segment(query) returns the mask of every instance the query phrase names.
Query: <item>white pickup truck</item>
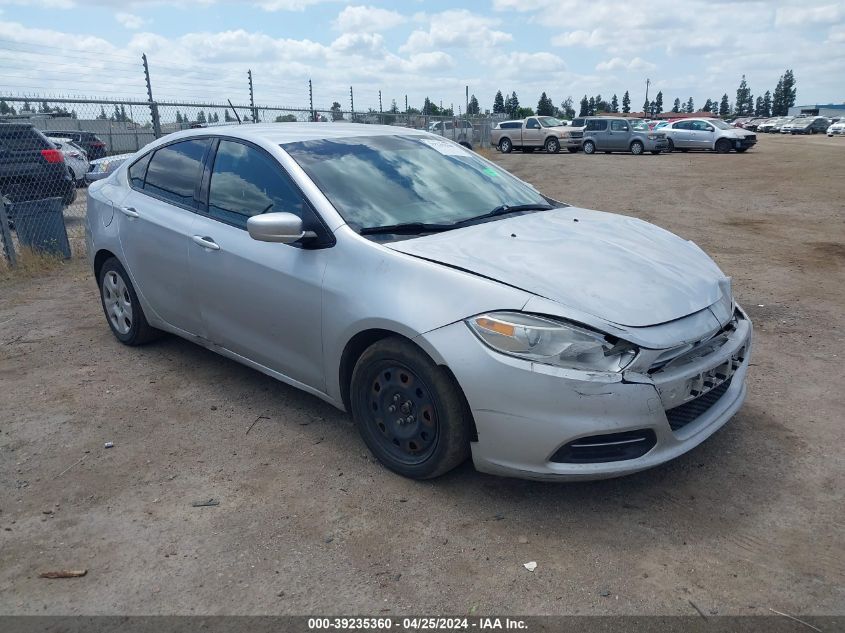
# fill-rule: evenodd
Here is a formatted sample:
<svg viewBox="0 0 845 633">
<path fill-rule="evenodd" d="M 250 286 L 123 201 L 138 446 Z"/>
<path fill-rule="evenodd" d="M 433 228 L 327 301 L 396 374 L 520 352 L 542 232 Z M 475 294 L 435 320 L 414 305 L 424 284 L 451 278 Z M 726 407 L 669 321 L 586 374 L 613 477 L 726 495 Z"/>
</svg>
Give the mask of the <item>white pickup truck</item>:
<svg viewBox="0 0 845 633">
<path fill-rule="evenodd" d="M 558 153 L 563 146 L 570 152 L 577 152 L 580 147 L 583 134 L 582 128 L 573 129 L 554 117 L 542 116 L 534 116 L 521 120 L 501 121 L 491 132 L 491 143 L 504 153 L 509 153 L 515 149 L 521 149 L 525 154 L 538 149 L 544 149 L 549 153 Z"/>
</svg>

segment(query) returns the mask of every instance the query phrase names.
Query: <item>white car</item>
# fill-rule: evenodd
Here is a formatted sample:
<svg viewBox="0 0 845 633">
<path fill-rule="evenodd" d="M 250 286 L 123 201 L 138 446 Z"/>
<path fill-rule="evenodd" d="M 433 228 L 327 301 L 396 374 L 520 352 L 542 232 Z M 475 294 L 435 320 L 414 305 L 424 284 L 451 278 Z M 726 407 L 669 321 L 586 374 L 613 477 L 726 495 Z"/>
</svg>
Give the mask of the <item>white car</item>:
<svg viewBox="0 0 845 633">
<path fill-rule="evenodd" d="M 832 137 L 835 135 L 845 135 L 845 118 L 834 123 L 827 128 L 826 132 L 828 137 Z"/>
<path fill-rule="evenodd" d="M 721 153 L 729 153 L 732 149 L 741 154 L 755 145 L 757 140 L 756 134 L 730 125 L 719 119 L 707 118 L 691 118 L 676 121 L 660 130 L 669 140 L 669 151 L 676 149 L 683 151 L 688 151 L 692 149 L 711 150 Z"/>
<path fill-rule="evenodd" d="M 86 183 L 85 176 L 90 167 L 86 152 L 78 145 L 68 138 L 52 138 L 48 139 L 62 152 L 66 163 L 78 187 Z"/>
</svg>

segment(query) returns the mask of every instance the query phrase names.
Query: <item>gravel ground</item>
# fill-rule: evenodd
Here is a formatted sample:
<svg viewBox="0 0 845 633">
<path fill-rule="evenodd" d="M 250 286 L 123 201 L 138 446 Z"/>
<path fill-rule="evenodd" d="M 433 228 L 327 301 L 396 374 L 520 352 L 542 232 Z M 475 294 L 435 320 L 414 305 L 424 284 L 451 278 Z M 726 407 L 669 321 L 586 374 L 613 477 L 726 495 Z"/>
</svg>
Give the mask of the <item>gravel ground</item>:
<svg viewBox="0 0 845 633">
<path fill-rule="evenodd" d="M 421 483 L 399 479 L 371 459 L 347 416 L 312 397 L 172 336 L 142 349 L 124 348 L 113 339 L 102 316 L 91 276 L 81 259 L 41 276 L 3 282 L 0 294 L 0 614 L 190 614 L 364 613 L 695 614 L 691 601 L 706 614 L 845 614 L 845 514 L 842 445 L 845 266 L 845 139 L 765 137 L 746 155 L 497 155 L 493 158 L 546 193 L 577 205 L 635 215 L 695 240 L 735 279 L 735 294 L 754 319 L 756 337 L 748 400 L 738 416 L 705 444 L 672 463 L 639 475 L 598 483 L 542 484 L 484 476 L 467 464 L 439 480 Z M 38 573 L 56 569 L 88 569 L 83 578 L 46 581 Z M 217 507 L 192 507 L 192 502 L 219 498 Z M 522 566 L 537 561 L 533 574 Z"/>
</svg>

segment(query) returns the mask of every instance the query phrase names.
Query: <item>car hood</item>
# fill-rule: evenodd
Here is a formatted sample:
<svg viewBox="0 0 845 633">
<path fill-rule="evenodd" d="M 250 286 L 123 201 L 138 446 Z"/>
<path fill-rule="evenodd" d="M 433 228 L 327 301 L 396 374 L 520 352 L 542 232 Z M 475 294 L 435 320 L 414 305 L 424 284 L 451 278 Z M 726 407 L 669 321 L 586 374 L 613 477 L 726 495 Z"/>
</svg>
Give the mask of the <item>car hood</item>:
<svg viewBox="0 0 845 633">
<path fill-rule="evenodd" d="M 529 292 L 612 323 L 624 326 L 641 327 L 672 321 L 703 309 L 718 301 L 728 280 L 713 261 L 697 245 L 639 219 L 608 213 L 568 207 L 506 218 L 436 234 L 385 244 L 388 248 L 483 276 Z"/>
</svg>

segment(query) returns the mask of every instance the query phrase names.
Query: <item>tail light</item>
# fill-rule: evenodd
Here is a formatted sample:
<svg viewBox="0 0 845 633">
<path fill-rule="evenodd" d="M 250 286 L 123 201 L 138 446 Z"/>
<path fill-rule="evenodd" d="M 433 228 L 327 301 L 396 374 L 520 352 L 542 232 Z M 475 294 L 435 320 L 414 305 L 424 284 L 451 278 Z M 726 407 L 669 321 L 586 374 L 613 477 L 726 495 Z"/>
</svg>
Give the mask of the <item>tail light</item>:
<svg viewBox="0 0 845 633">
<path fill-rule="evenodd" d="M 101 141 L 95 141 L 90 144 L 92 145 L 90 146 L 99 148 L 101 147 L 105 147 L 105 143 L 104 143 Z"/>
<path fill-rule="evenodd" d="M 61 151 L 57 149 L 44 149 L 40 152 L 47 163 L 60 163 L 64 162 L 64 157 Z"/>
</svg>

